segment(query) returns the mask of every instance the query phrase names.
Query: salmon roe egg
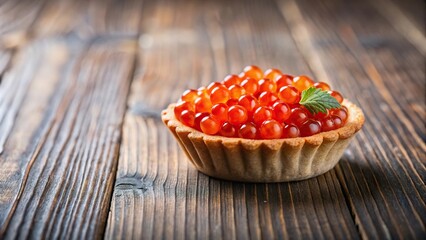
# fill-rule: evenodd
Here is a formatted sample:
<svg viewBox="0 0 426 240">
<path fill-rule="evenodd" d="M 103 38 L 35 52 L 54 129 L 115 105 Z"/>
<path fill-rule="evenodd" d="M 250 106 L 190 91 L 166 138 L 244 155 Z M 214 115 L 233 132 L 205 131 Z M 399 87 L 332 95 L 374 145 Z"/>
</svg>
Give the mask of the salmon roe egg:
<svg viewBox="0 0 426 240">
<path fill-rule="evenodd" d="M 214 118 L 210 116 L 207 116 L 203 118 L 200 123 L 200 127 L 203 132 L 210 135 L 214 135 L 218 133 L 220 129 L 220 122 Z"/>
<path fill-rule="evenodd" d="M 228 107 L 226 104 L 222 103 L 219 103 L 212 106 L 211 113 L 213 117 L 221 122 L 228 120 Z"/>
<path fill-rule="evenodd" d="M 233 125 L 229 122 L 224 122 L 221 126 L 221 128 L 219 132 L 222 136 L 229 137 L 235 137 L 237 133 L 237 131 L 234 125 Z"/>
<path fill-rule="evenodd" d="M 309 115 L 307 110 L 303 108 L 297 107 L 299 108 L 293 108 L 291 111 L 291 113 L 289 119 L 287 119 L 287 123 L 288 122 L 295 124 L 295 125 L 300 127 L 303 123 L 309 119 Z"/>
<path fill-rule="evenodd" d="M 327 83 L 323 82 L 317 82 L 316 84 L 315 82 L 313 86 L 316 88 L 322 89 L 322 90 L 326 91 L 330 90 L 330 87 Z"/>
<path fill-rule="evenodd" d="M 275 104 L 274 102 L 273 108 L 275 119 L 280 122 L 284 122 L 285 121 L 290 117 L 291 111 L 290 107 L 285 103 L 280 102 L 276 102 Z"/>
<path fill-rule="evenodd" d="M 259 86 L 257 80 L 253 78 L 247 78 L 241 82 L 241 86 L 246 90 L 246 93 L 255 95 L 258 91 L 259 90 Z"/>
<path fill-rule="evenodd" d="M 348 117 L 348 113 L 346 109 L 344 108 L 338 108 L 340 109 L 335 109 L 331 110 L 331 115 L 338 116 L 342 121 L 344 123 L 347 121 Z"/>
<path fill-rule="evenodd" d="M 283 87 L 285 86 L 289 86 L 290 84 L 290 87 L 293 83 L 293 76 L 289 75 L 282 74 L 284 75 L 279 76 L 274 80 L 276 80 L 277 88 L 278 90 Z"/>
<path fill-rule="evenodd" d="M 261 93 L 258 98 L 258 101 L 261 106 L 268 106 L 273 104 L 271 103 L 273 103 L 278 100 L 278 99 L 277 95 L 271 92 L 265 91 Z"/>
<path fill-rule="evenodd" d="M 263 92 L 266 91 L 271 92 L 273 93 L 277 91 L 277 86 L 276 82 L 268 78 L 263 78 L 265 79 L 262 79 L 258 82 L 259 86 L 259 92 Z"/>
<path fill-rule="evenodd" d="M 267 69 L 264 73 L 264 78 L 271 79 L 269 80 L 275 81 L 277 77 L 278 77 L 282 75 L 282 72 L 280 70 L 271 68 L 272 69 Z"/>
<path fill-rule="evenodd" d="M 195 115 L 194 124 L 194 128 L 198 130 L 201 130 L 200 125 L 201 120 L 205 117 L 210 115 L 210 113 L 206 112 L 199 112 L 201 113 L 196 113 Z"/>
<path fill-rule="evenodd" d="M 317 121 L 310 119 L 309 119 L 300 126 L 300 135 L 303 137 L 310 136 L 319 133 L 321 130 L 321 124 Z"/>
<path fill-rule="evenodd" d="M 243 70 L 243 71 L 239 76 L 239 77 L 244 78 L 252 78 L 256 80 L 261 80 L 259 79 L 263 78 L 263 74 L 262 70 L 258 67 L 254 65 L 249 65 L 251 66 L 246 66 Z"/>
<path fill-rule="evenodd" d="M 186 125 L 193 128 L 195 119 L 195 113 L 193 111 L 187 110 L 183 110 L 180 116 L 180 121 Z"/>
<path fill-rule="evenodd" d="M 210 99 L 208 98 L 202 97 L 198 97 L 195 101 L 195 108 L 197 112 L 210 112 L 211 110 L 212 104 Z"/>
<path fill-rule="evenodd" d="M 237 85 L 241 83 L 242 80 L 241 79 L 238 75 L 232 74 L 228 75 L 227 75 L 224 79 L 222 83 L 228 88 L 233 85 Z"/>
<path fill-rule="evenodd" d="M 228 108 L 228 120 L 231 124 L 235 125 L 239 125 L 244 123 L 247 121 L 248 117 L 247 110 L 243 107 L 239 105 L 235 105 Z"/>
<path fill-rule="evenodd" d="M 261 106 L 257 108 L 256 109 L 253 114 L 253 122 L 257 125 L 259 125 L 266 120 L 269 120 L 273 118 L 273 113 L 274 115 L 273 108 Z"/>
<path fill-rule="evenodd" d="M 270 120 L 265 120 L 261 125 L 259 130 L 260 136 L 263 139 L 277 139 L 281 138 L 283 132 L 283 128 L 281 124 L 277 121 L 272 119 Z"/>
<path fill-rule="evenodd" d="M 206 87 L 202 87 L 198 88 L 197 92 L 197 96 L 200 97 L 209 98 L 209 94 Z"/>
<path fill-rule="evenodd" d="M 245 88 L 239 85 L 232 85 L 229 87 L 230 97 L 233 98 L 238 98 L 246 93 L 246 92 Z"/>
<path fill-rule="evenodd" d="M 215 87 L 211 92 L 210 96 L 210 100 L 212 104 L 221 103 L 226 103 L 226 102 L 230 97 L 230 92 L 227 88 L 219 87 Z"/>
<path fill-rule="evenodd" d="M 298 127 L 296 125 L 292 124 L 288 124 L 283 128 L 283 132 L 282 137 L 285 138 L 292 138 L 299 137 L 300 135 L 300 131 Z"/>
<path fill-rule="evenodd" d="M 295 87 L 291 86 L 283 86 L 279 91 L 278 95 L 281 100 L 286 103 L 290 104 L 294 104 L 300 101 L 300 94 L 298 90 Z"/>
<path fill-rule="evenodd" d="M 343 122 L 340 117 L 333 115 L 332 117 L 335 127 L 335 129 L 339 128 L 343 126 Z"/>
<path fill-rule="evenodd" d="M 249 114 L 251 115 L 255 109 L 259 106 L 258 102 L 255 97 L 254 97 L 251 95 L 244 95 L 240 97 L 238 101 L 238 104 L 246 109 L 248 113 Z"/>
<path fill-rule="evenodd" d="M 335 124 L 332 117 L 331 116 L 324 118 L 321 122 L 321 129 L 323 132 L 330 131 L 335 129 Z"/>
<path fill-rule="evenodd" d="M 344 102 L 343 101 L 343 98 L 341 94 L 339 92 L 335 91 L 329 91 L 329 94 L 333 97 L 340 103 Z"/>
<path fill-rule="evenodd" d="M 256 139 L 257 137 L 258 131 L 256 127 L 253 123 L 249 122 L 244 124 L 239 128 L 239 129 L 238 133 L 239 137 L 249 139 Z"/>
<path fill-rule="evenodd" d="M 182 101 L 189 102 L 194 102 L 195 100 L 198 96 L 198 90 L 192 89 L 188 89 L 190 90 L 187 90 L 182 94 L 181 99 Z"/>
<path fill-rule="evenodd" d="M 229 107 L 235 105 L 239 104 L 238 103 L 238 99 L 234 98 L 229 99 L 226 103 L 227 106 Z"/>
<path fill-rule="evenodd" d="M 293 86 L 298 90 L 301 92 L 302 91 L 309 88 L 309 87 L 313 86 L 314 82 L 309 77 L 305 76 L 298 76 L 293 79 Z"/>
<path fill-rule="evenodd" d="M 188 102 L 182 101 L 178 103 L 177 103 L 175 107 L 174 108 L 174 112 L 176 117 L 180 120 L 181 113 L 185 110 L 195 111 L 194 110 L 194 106 Z"/>
<path fill-rule="evenodd" d="M 206 88 L 208 94 L 212 94 L 211 93 L 214 89 L 218 87 L 222 88 L 226 88 L 225 85 L 221 84 L 223 83 L 217 82 L 213 82 L 207 86 L 207 90 Z"/>
</svg>

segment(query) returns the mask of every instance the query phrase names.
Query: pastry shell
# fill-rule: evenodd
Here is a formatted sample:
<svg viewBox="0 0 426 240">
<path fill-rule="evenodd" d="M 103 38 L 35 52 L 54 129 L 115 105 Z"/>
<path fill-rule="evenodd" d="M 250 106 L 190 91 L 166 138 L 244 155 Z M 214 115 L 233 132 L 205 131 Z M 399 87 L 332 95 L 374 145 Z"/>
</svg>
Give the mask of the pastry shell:
<svg viewBox="0 0 426 240">
<path fill-rule="evenodd" d="M 360 130 L 364 122 L 364 116 L 360 108 L 345 99 L 343 105 L 348 108 L 349 116 L 346 124 L 341 128 L 307 137 L 267 140 L 256 140 L 208 135 L 186 126 L 176 119 L 174 115 L 174 104 L 169 105 L 167 109 L 162 111 L 162 120 L 173 134 L 193 165 L 201 172 L 212 177 L 228 180 L 247 182 L 281 182 L 303 180 L 323 174 L 333 168 L 338 162 L 353 136 Z"/>
</svg>

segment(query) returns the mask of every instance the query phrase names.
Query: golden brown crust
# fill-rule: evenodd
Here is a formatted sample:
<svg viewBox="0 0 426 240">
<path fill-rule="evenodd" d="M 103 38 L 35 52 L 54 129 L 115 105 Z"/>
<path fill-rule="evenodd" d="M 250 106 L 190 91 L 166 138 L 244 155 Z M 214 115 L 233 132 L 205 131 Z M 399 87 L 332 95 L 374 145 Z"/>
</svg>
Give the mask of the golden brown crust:
<svg viewBox="0 0 426 240">
<path fill-rule="evenodd" d="M 302 180 L 322 174 L 334 167 L 342 155 L 344 150 L 355 133 L 360 130 L 364 122 L 364 116 L 360 108 L 346 100 L 342 103 L 349 109 L 349 117 L 347 123 L 341 128 L 328 132 L 324 132 L 308 137 L 267 140 L 255 140 L 239 138 L 230 138 L 219 136 L 211 136 L 184 125 L 175 118 L 172 104 L 162 112 L 162 119 L 178 141 L 192 163 L 198 170 L 210 176 L 230 180 L 252 182 L 276 182 Z"/>
</svg>

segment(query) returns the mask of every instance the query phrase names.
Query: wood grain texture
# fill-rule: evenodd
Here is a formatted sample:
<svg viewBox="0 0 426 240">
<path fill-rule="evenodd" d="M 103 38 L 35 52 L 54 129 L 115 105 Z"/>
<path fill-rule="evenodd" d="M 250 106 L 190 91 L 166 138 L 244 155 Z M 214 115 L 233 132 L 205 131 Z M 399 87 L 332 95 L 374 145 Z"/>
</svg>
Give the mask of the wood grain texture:
<svg viewBox="0 0 426 240">
<path fill-rule="evenodd" d="M 44 7 L 31 29 L 33 36 L 40 37 L 44 37 L 54 35 L 63 35 L 71 32 L 82 38 L 100 38 L 112 35 L 119 37 L 136 37 L 139 31 L 140 16 L 140 12 L 143 1 L 133 0 L 124 1 L 112 0 L 102 0 L 86 1 L 80 0 L 74 1 L 64 0 L 54 1 L 50 0 Z"/>
<path fill-rule="evenodd" d="M 10 48 L 14 47 L 21 46 L 27 41 L 28 37 L 28 32 L 30 28 L 35 20 L 39 16 L 40 12 L 43 7 L 45 0 L 38 0 L 34 1 L 30 0 L 16 1 L 10 0 L 0 1 L 0 48 Z"/>
<path fill-rule="evenodd" d="M 66 39 L 59 38 L 32 42 L 20 52 L 16 65 L 10 69 L 0 86 L 1 98 L 0 117 L 0 145 L 2 149 L 0 157 L 0 188 L 2 192 L 0 199 L 0 238 L 10 239 L 19 238 L 89 238 L 102 236 L 106 219 L 115 172 L 122 119 L 134 63 L 135 41 L 115 41 L 86 43 L 74 38 Z"/>
<path fill-rule="evenodd" d="M 273 1 L 226 2 L 222 1 L 163 1 L 143 4 L 142 33 L 139 43 L 141 47 L 138 71 L 132 85 L 128 111 L 125 117 L 117 176 L 105 238 L 111 239 L 119 237 L 127 238 L 188 239 L 260 239 L 314 238 L 325 239 L 358 238 L 358 234 L 345 200 L 341 186 L 334 170 L 320 177 L 303 182 L 274 184 L 252 184 L 234 183 L 210 178 L 198 172 L 189 164 L 185 156 L 159 118 L 159 112 L 171 102 L 176 100 L 185 88 L 197 87 L 221 78 L 230 72 L 238 73 L 247 64 L 256 63 L 261 66 L 278 67 L 295 74 L 311 72 L 297 49 L 281 14 Z"/>
<path fill-rule="evenodd" d="M 418 0 L 410 0 L 404 1 L 392 0 L 393 3 L 398 10 L 397 11 L 402 13 L 415 27 L 425 35 L 426 33 L 425 23 L 426 19 L 426 4 L 424 1 Z"/>
<path fill-rule="evenodd" d="M 133 0 L 124 1 L 112 0 L 100 0 L 88 1 L 78 0 L 74 1 L 64 0 L 38 0 L 34 1 L 28 0 L 21 1 L 5 0 L 0 3 L 0 45 L 1 48 L 16 48 L 24 45 L 29 41 L 40 38 L 46 38 L 59 35 L 74 34 L 83 39 L 89 39 L 115 36 L 119 38 L 126 37 L 135 37 L 138 35 L 140 19 L 140 12 L 143 1 Z"/>
<path fill-rule="evenodd" d="M 354 100 L 362 106 L 366 116 L 366 124 L 353 145 L 347 152 L 337 168 L 337 175 L 344 188 L 345 194 L 355 216 L 356 223 L 363 238 L 425 238 L 426 209 L 425 205 L 426 189 L 424 182 L 426 175 L 425 161 L 426 157 L 425 146 L 426 131 L 424 123 L 425 115 L 425 79 L 424 58 L 417 48 L 410 43 L 366 2 L 360 1 L 349 2 L 336 0 L 324 2 L 300 1 L 279 1 L 284 16 L 304 27 L 310 35 L 300 41 L 306 45 L 313 45 L 314 54 L 320 59 L 330 59 L 319 66 L 311 60 L 310 64 L 322 69 L 328 80 L 350 99 Z M 356 16 L 371 16 L 368 18 L 361 18 Z M 313 58 L 307 57 L 308 62 Z"/>
<path fill-rule="evenodd" d="M 12 63 L 11 64 L 12 58 L 12 51 L 5 49 L 1 49 L 0 52 L 0 85 L 2 81 L 3 76 L 4 78 L 4 73 L 7 69 Z"/>
<path fill-rule="evenodd" d="M 398 31 L 403 36 L 423 54 L 423 56 L 426 56 L 426 39 L 425 34 L 426 16 L 425 14 L 426 6 L 424 1 L 411 0 L 405 1 L 389 1 L 380 0 L 376 1 L 370 1 L 369 4 L 372 4 L 377 10 L 377 12 L 390 22 L 392 27 Z"/>
<path fill-rule="evenodd" d="M 426 156 L 425 15 L 424 2 L 418 0 L 360 1 L 326 0 L 207 1 L 185 0 L 138 1 L 102 0 L 87 1 L 53 0 L 21 1 L 5 0 L 0 2 L 0 239 L 80 238 L 207 239 L 426 239 Z M 178 98 L 185 89 L 198 87 L 220 79 L 229 73 L 237 73 L 247 64 L 279 68 L 288 73 L 312 75 L 316 80 L 327 82 L 363 108 L 368 121 L 336 168 L 322 176 L 302 182 L 274 184 L 251 184 L 223 181 L 207 177 L 194 169 L 160 119 L 160 111 Z"/>
<path fill-rule="evenodd" d="M 134 68 L 136 40 L 139 24 L 140 1 L 128 1 L 124 3 L 119 1 L 68 1 L 20 2 L 7 1 L 0 7 L 6 14 L 2 15 L 0 42 L 5 50 L 0 53 L 0 71 L 2 78 L 0 88 L 0 239 L 27 238 L 100 238 L 103 234 L 114 180 L 122 121 Z M 26 21 L 11 17 L 29 14 Z"/>
</svg>

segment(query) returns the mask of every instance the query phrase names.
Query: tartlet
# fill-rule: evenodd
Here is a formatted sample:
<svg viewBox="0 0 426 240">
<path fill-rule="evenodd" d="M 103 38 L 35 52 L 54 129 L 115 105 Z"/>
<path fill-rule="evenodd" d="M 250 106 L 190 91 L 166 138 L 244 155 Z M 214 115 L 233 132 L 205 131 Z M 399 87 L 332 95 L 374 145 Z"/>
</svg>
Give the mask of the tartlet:
<svg viewBox="0 0 426 240">
<path fill-rule="evenodd" d="M 304 137 L 269 139 L 250 139 L 238 137 L 227 137 L 207 134 L 192 127 L 187 126 L 175 117 L 175 104 L 170 104 L 161 114 L 164 123 L 172 133 L 187 156 L 196 169 L 209 176 L 222 179 L 245 182 L 281 182 L 303 180 L 323 174 L 333 168 L 338 162 L 355 133 L 359 131 L 364 123 L 364 116 L 361 109 L 346 99 L 340 103 L 347 108 L 348 117 L 344 125 L 336 129 L 315 134 L 311 136 Z"/>
<path fill-rule="evenodd" d="M 323 174 L 333 168 L 338 162 L 353 136 L 359 131 L 364 123 L 364 116 L 360 108 L 346 99 L 323 82 L 316 83 L 307 76 L 293 77 L 271 68 L 264 73 L 256 66 L 247 66 L 240 75 L 228 75 L 221 83 L 217 82 L 212 83 L 206 88 L 185 91 L 177 104 L 170 104 L 161 114 L 162 120 L 172 133 L 196 169 L 205 174 L 217 178 L 245 182 L 282 182 L 303 180 Z"/>
</svg>

